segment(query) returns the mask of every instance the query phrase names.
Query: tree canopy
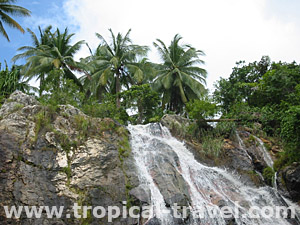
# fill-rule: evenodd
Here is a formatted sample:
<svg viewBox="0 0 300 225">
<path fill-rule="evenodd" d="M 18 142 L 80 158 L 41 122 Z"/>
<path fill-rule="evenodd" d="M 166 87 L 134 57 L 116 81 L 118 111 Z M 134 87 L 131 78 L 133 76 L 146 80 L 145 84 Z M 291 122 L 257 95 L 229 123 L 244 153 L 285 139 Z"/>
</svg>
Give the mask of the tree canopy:
<svg viewBox="0 0 300 225">
<path fill-rule="evenodd" d="M 260 61 L 247 64 L 243 61 L 237 63 L 228 79 L 221 78 L 216 85 L 216 89 L 214 93 L 214 98 L 220 107 L 224 117 L 241 119 L 245 125 L 250 126 L 257 122 L 262 125 L 262 129 L 267 135 L 281 138 L 284 143 L 285 151 L 275 165 L 281 167 L 295 161 L 300 161 L 300 132 L 299 128 L 300 114 L 300 65 L 295 62 L 289 63 L 281 62 L 271 62 L 269 57 L 265 56 Z"/>
<path fill-rule="evenodd" d="M 190 45 L 180 45 L 179 43 L 182 38 L 179 34 L 176 34 L 168 47 L 166 47 L 165 43 L 159 39 L 153 43 L 160 55 L 163 62 L 157 66 L 157 76 L 153 85 L 154 89 L 162 93 L 162 105 L 169 110 L 178 112 L 178 113 L 183 111 L 183 106 L 190 100 L 200 98 L 205 89 L 203 84 L 205 84 L 206 72 L 204 69 L 198 66 L 204 63 L 199 57 L 204 54 L 202 50 L 197 50 Z"/>
</svg>

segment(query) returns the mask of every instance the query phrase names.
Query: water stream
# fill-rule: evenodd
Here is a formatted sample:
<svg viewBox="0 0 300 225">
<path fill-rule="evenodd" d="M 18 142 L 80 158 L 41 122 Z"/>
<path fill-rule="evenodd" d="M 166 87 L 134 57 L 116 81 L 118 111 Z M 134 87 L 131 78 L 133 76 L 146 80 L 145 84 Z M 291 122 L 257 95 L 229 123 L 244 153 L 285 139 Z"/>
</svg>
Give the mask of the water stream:
<svg viewBox="0 0 300 225">
<path fill-rule="evenodd" d="M 262 140 L 259 138 L 255 136 L 254 137 L 258 142 L 259 143 L 258 148 L 259 148 L 261 153 L 263 154 L 263 158 L 266 163 L 269 167 L 273 168 L 273 164 L 274 164 L 272 159 L 269 153 L 265 147 L 265 146 Z"/>
<path fill-rule="evenodd" d="M 171 135 L 167 128 L 163 127 L 159 124 L 149 124 L 147 125 L 130 125 L 128 128 L 131 134 L 131 145 L 136 164 L 139 171 L 138 175 L 141 184 L 146 186 L 150 189 L 151 201 L 151 205 L 150 218 L 157 218 L 164 225 L 192 224 L 221 225 L 232 224 L 245 225 L 298 224 L 297 222 L 291 223 L 278 214 L 280 210 L 279 206 L 286 206 L 286 204 L 273 188 L 267 186 L 259 188 L 247 186 L 240 181 L 238 177 L 226 170 L 215 167 L 209 167 L 202 164 L 195 160 L 194 156 L 186 147 L 184 143 L 179 141 Z M 177 203 L 188 207 L 188 214 L 182 219 L 176 219 L 170 202 Z M 182 196 L 185 196 L 186 201 L 183 201 Z M 170 197 L 171 192 L 175 197 Z M 259 213 L 265 213 L 260 216 Z M 268 214 L 273 212 L 274 215 Z"/>
<path fill-rule="evenodd" d="M 246 149 L 246 147 L 238 132 L 236 131 L 235 133 L 240 147 L 251 161 L 252 161 L 252 159 L 250 155 L 248 153 Z"/>
</svg>

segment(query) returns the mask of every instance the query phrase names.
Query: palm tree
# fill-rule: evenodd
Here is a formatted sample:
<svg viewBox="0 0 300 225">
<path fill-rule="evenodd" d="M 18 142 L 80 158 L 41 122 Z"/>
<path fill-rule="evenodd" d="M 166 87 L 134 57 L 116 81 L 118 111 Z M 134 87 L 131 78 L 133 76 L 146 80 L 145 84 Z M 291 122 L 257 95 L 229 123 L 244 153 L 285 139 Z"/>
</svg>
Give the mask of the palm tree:
<svg viewBox="0 0 300 225">
<path fill-rule="evenodd" d="M 58 80 L 53 80 L 52 74 L 51 71 L 56 70 L 61 70 L 64 77 L 65 78 L 73 80 L 75 84 L 82 88 L 82 84 L 73 72 L 75 70 L 79 69 L 78 63 L 74 61 L 73 57 L 75 53 L 79 50 L 84 41 L 80 41 L 71 46 L 70 41 L 74 34 L 68 34 L 67 27 L 62 34 L 58 28 L 54 33 L 50 32 L 51 27 L 47 27 L 44 32 L 40 31 L 41 35 L 41 40 L 39 41 L 35 38 L 35 34 L 33 37 L 35 47 L 28 47 L 26 46 L 19 49 L 21 50 L 25 50 L 25 52 L 14 57 L 14 60 L 24 57 L 26 58 L 26 63 L 23 67 L 24 75 L 30 79 L 37 77 L 44 80 L 44 83 L 49 82 L 58 82 Z M 41 84 L 40 88 L 44 88 L 44 84 Z"/>
<path fill-rule="evenodd" d="M 133 79 L 133 83 L 136 85 L 148 84 L 152 82 L 156 76 L 157 71 L 155 69 L 155 64 L 149 61 L 148 58 L 142 58 L 130 64 L 134 66 L 133 67 L 129 66 L 128 69 L 131 74 L 134 74 Z M 138 70 L 135 68 L 139 68 Z"/>
<path fill-rule="evenodd" d="M 153 85 L 154 89 L 162 93 L 162 107 L 178 113 L 182 112 L 183 106 L 190 100 L 200 98 L 201 94 L 205 89 L 204 87 L 206 75 L 206 70 L 197 66 L 204 63 L 199 57 L 200 56 L 204 55 L 203 51 L 197 50 L 189 45 L 180 45 L 179 42 L 182 38 L 180 35 L 176 34 L 168 48 L 166 46 L 160 39 L 153 43 L 157 49 L 163 61 L 162 64 L 157 65 L 158 73 Z"/>
<path fill-rule="evenodd" d="M 124 37 L 119 32 L 116 37 L 110 28 L 109 30 L 112 38 L 112 42 L 108 43 L 100 34 L 96 33 L 96 35 L 100 40 L 101 42 L 96 51 L 89 65 L 93 68 L 92 78 L 95 85 L 96 92 L 101 93 L 106 87 L 111 93 L 116 94 L 116 105 L 119 109 L 120 105 L 120 98 L 118 94 L 120 93 L 123 83 L 128 89 L 130 83 L 133 83 L 134 79 L 140 79 L 143 73 L 139 67 L 135 65 L 137 57 L 147 55 L 148 47 L 144 46 L 134 45 L 129 37 L 130 32 L 131 30 L 128 31 Z M 128 72 L 131 71 L 132 73 Z"/>
<path fill-rule="evenodd" d="M 10 4 L 17 2 L 14 0 L 0 0 L 0 32 L 9 42 L 10 40 L 3 26 L 3 22 L 4 23 L 11 27 L 15 28 L 19 30 L 23 33 L 25 32 L 23 28 L 20 25 L 20 24 L 15 21 L 10 15 L 23 16 L 30 16 L 31 12 L 28 10 L 20 6 Z"/>
<path fill-rule="evenodd" d="M 35 54 L 39 47 L 40 47 L 43 45 L 51 45 L 50 34 L 51 34 L 50 30 L 52 29 L 52 26 L 47 26 L 43 31 L 40 26 L 38 27 L 39 31 L 39 39 L 36 35 L 31 29 L 27 28 L 27 32 L 30 33 L 33 44 L 33 46 L 25 46 L 21 47 L 16 51 L 24 51 L 23 53 L 17 54 L 17 55 L 13 57 L 12 61 L 15 62 L 20 59 L 25 58 L 25 59 L 31 56 L 35 55 Z"/>
<path fill-rule="evenodd" d="M 50 35 L 50 31 L 52 28 L 52 26 L 48 26 L 43 31 L 40 26 L 38 27 L 39 31 L 39 39 L 33 31 L 28 28 L 27 27 L 27 32 L 29 32 L 31 36 L 33 44 L 33 46 L 24 46 L 19 48 L 18 51 L 23 51 L 23 53 L 17 54 L 17 55 L 13 57 L 12 61 L 15 62 L 20 59 L 26 59 L 30 57 L 35 55 L 39 50 L 40 47 L 44 45 L 51 45 Z M 41 73 L 37 75 L 37 80 L 41 81 L 40 82 L 40 87 L 39 91 L 40 97 L 42 94 L 44 85 L 45 77 L 45 73 Z M 29 66 L 33 66 L 31 65 L 26 65 Z"/>
</svg>

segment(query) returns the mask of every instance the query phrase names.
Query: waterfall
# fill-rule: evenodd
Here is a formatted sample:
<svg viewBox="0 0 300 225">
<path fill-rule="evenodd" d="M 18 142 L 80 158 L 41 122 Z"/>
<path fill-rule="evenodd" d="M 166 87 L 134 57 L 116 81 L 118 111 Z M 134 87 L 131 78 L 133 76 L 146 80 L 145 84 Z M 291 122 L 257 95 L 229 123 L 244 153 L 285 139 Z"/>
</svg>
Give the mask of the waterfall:
<svg viewBox="0 0 300 225">
<path fill-rule="evenodd" d="M 273 182 L 273 186 L 275 189 L 275 190 L 279 189 L 277 187 L 277 172 L 275 172 Z"/>
<path fill-rule="evenodd" d="M 255 136 L 253 137 L 258 141 L 259 145 L 260 146 L 258 146 L 263 155 L 264 160 L 269 167 L 273 168 L 273 161 L 270 155 L 265 147 L 265 146 L 262 140 L 259 138 Z"/>
<path fill-rule="evenodd" d="M 279 206 L 285 206 L 285 202 L 276 194 L 276 190 L 267 186 L 259 188 L 247 186 L 240 181 L 238 177 L 230 172 L 220 168 L 207 166 L 202 164 L 195 160 L 194 156 L 186 147 L 184 143 L 179 141 L 171 135 L 167 128 L 163 127 L 159 124 L 149 124 L 147 125 L 129 125 L 128 128 L 131 134 L 131 146 L 133 155 L 138 169 L 138 173 L 140 184 L 148 187 L 150 191 L 150 219 L 155 218 L 163 225 L 191 224 L 224 225 L 228 224 L 247 225 L 291 224 L 289 221 L 278 215 L 268 216 L 268 212 L 278 212 Z M 175 218 L 172 204 L 177 204 L 183 207 L 185 206 L 189 209 L 187 215 L 182 219 Z M 226 215 L 220 211 L 226 208 L 228 210 Z M 266 215 L 258 216 L 259 213 L 265 212 Z M 183 211 L 179 212 L 184 215 Z"/>
<path fill-rule="evenodd" d="M 253 135 L 255 139 L 259 144 L 259 146 L 258 147 L 263 156 L 263 158 L 266 164 L 274 170 L 274 163 L 272 159 L 263 142 L 261 139 Z M 273 187 L 277 190 L 277 172 L 275 172 L 273 177 L 273 181 L 272 183 Z"/>
<path fill-rule="evenodd" d="M 265 160 L 266 164 L 274 170 L 274 163 L 272 159 L 263 142 L 261 139 L 255 136 L 254 135 L 255 139 L 259 142 L 259 147 L 261 151 L 263 154 L 264 162 Z M 273 187 L 277 190 L 277 172 L 275 172 L 273 177 L 273 181 L 272 183 Z"/>
<path fill-rule="evenodd" d="M 274 165 L 274 163 L 262 140 L 254 135 L 252 135 L 258 143 L 258 147 L 257 145 L 259 151 L 262 156 L 262 158 L 266 164 L 268 166 L 274 170 L 273 163 Z M 248 153 L 245 145 L 238 132 L 236 130 L 236 136 L 240 147 L 247 155 L 251 160 L 252 162 L 252 159 Z M 273 179 L 273 184 L 272 182 L 273 187 L 277 190 L 277 173 L 275 173 Z M 258 171 L 256 171 L 259 176 L 264 180 L 261 173 Z"/>
<path fill-rule="evenodd" d="M 246 149 L 245 145 L 238 132 L 236 131 L 235 133 L 240 147 L 251 161 L 252 161 L 252 159 L 250 155 L 248 153 Z"/>
</svg>

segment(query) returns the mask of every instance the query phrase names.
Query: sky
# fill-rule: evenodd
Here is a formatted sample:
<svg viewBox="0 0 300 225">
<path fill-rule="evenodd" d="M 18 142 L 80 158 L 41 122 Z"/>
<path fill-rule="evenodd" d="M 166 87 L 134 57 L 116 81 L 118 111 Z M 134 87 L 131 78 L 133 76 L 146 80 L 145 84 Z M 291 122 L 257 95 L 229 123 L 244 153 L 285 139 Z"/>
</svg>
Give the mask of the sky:
<svg viewBox="0 0 300 225">
<path fill-rule="evenodd" d="M 32 11 L 32 16 L 27 18 L 14 17 L 24 28 L 29 28 L 37 33 L 37 26 L 45 27 L 49 25 L 63 29 L 67 26 L 71 32 L 76 34 L 72 40 L 74 43 L 80 40 L 85 40 L 94 50 L 100 42 L 94 34 L 99 33 L 110 41 L 108 28 L 112 29 L 114 33 L 120 32 L 124 34 L 131 28 L 132 30 L 130 36 L 134 43 L 151 47 L 151 51 L 148 56 L 151 61 L 160 62 L 160 59 L 152 44 L 158 37 L 168 45 L 175 34 L 179 33 L 183 37 L 182 44 L 190 44 L 197 49 L 204 51 L 206 55 L 200 58 L 206 62 L 202 67 L 207 70 L 207 87 L 212 90 L 214 84 L 220 77 L 228 78 L 237 61 L 243 60 L 247 62 L 259 61 L 263 55 L 267 55 L 274 61 L 296 62 L 300 64 L 300 0 L 188 0 L 184 1 L 174 0 L 125 0 L 43 0 L 37 1 L 20 0 L 16 3 Z M 18 31 L 5 27 L 12 42 L 7 42 L 4 37 L 0 36 L 0 61 L 3 65 L 4 59 L 11 65 L 10 59 L 16 54 L 19 47 L 33 44 L 28 33 L 22 34 Z M 87 56 L 89 52 L 85 45 L 76 55 L 76 59 Z"/>
</svg>

